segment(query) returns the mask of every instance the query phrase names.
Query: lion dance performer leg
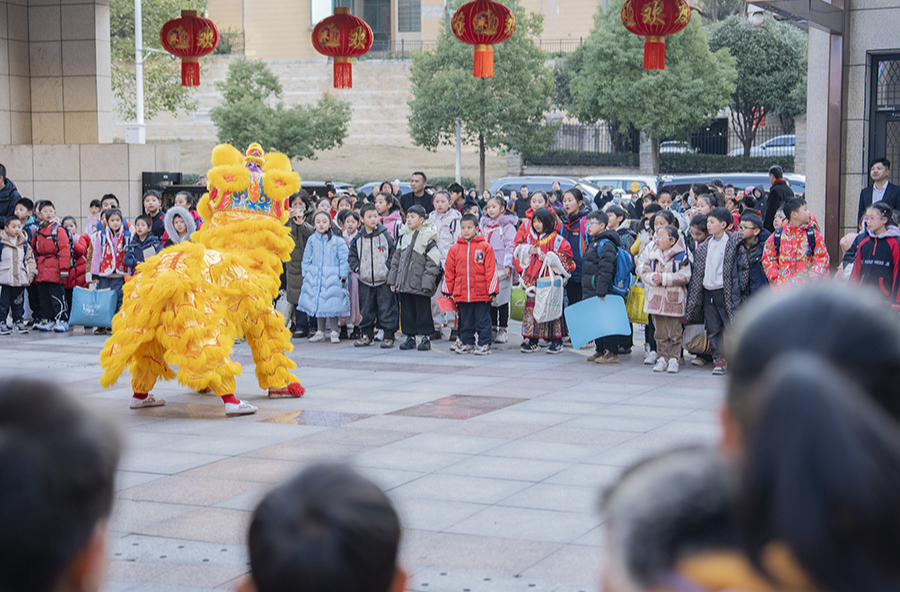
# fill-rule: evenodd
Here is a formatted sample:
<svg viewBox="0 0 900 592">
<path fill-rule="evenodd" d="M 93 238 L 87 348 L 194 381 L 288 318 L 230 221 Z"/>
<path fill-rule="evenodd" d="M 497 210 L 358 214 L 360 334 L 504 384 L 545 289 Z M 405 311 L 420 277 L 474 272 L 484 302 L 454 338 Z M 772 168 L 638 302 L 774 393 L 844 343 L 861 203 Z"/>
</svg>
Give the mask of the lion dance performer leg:
<svg viewBox="0 0 900 592">
<path fill-rule="evenodd" d="M 198 391 L 211 390 L 223 399 L 227 416 L 255 413 L 258 408 L 235 397 L 235 376 L 241 375 L 241 365 L 229 359 L 236 337 L 245 336 L 252 351 L 259 387 L 268 390 L 269 397 L 301 397 L 305 391 L 291 371 L 296 365 L 285 354 L 293 349 L 282 315 L 273 308 L 283 263 L 289 259 L 293 244 L 286 226 L 289 196 L 299 190 L 300 180 L 283 153 L 264 154 L 259 144 L 252 144 L 244 156 L 231 145 L 220 145 L 213 150 L 212 168 L 208 173 L 210 189 L 197 206 L 206 223 L 188 241 L 171 246 L 137 267 L 133 279 L 124 286 L 123 306 L 113 321 L 113 333 L 106 343 L 99 359 L 104 370 L 101 385 L 111 387 L 127 367 L 132 375 L 133 396 L 130 408 L 154 407 L 166 403 L 150 394 L 157 380 L 177 378 L 180 383 Z"/>
</svg>

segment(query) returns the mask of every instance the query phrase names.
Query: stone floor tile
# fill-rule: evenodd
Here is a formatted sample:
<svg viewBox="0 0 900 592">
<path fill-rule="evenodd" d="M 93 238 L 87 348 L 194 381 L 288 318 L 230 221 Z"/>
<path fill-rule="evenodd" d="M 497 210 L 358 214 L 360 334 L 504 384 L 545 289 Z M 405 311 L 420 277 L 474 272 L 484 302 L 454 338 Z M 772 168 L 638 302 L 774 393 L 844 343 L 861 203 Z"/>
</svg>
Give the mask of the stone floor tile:
<svg viewBox="0 0 900 592">
<path fill-rule="evenodd" d="M 302 466 L 296 462 L 246 457 L 233 457 L 182 473 L 187 477 L 239 480 L 263 483 L 279 483 L 296 474 Z"/>
<path fill-rule="evenodd" d="M 567 545 L 541 561 L 522 572 L 521 577 L 561 582 L 581 581 L 586 577 L 597 582 L 601 582 L 601 568 L 603 563 L 601 554 L 597 548 L 583 546 Z"/>
<path fill-rule="evenodd" d="M 594 464 L 576 464 L 543 480 L 548 484 L 557 484 L 592 488 L 599 493 L 614 482 L 622 472 L 622 467 Z"/>
<path fill-rule="evenodd" d="M 482 511 L 489 506 L 484 504 L 422 498 L 416 498 L 398 497 L 393 490 L 387 494 L 393 501 L 400 516 L 403 527 L 421 531 L 442 532 L 454 525 Z M 410 547 L 410 551 L 414 551 L 414 547 Z"/>
<path fill-rule="evenodd" d="M 530 541 L 514 541 L 494 537 L 444 533 L 438 533 L 411 549 L 408 555 L 409 561 L 418 567 L 441 567 L 449 570 L 462 569 L 469 571 L 496 574 L 517 575 L 540 563 L 562 548 L 558 543 Z"/>
<path fill-rule="evenodd" d="M 543 510 L 497 506 L 492 506 L 449 528 L 448 532 L 534 541 L 569 543 L 581 536 L 598 525 L 600 521 L 599 517 L 589 514 L 581 514 Z"/>
<path fill-rule="evenodd" d="M 432 472 L 464 459 L 468 455 L 434 452 L 428 452 L 409 449 L 391 448 L 375 448 L 356 455 L 350 459 L 351 464 L 362 467 L 368 467 L 415 471 Z"/>
<path fill-rule="evenodd" d="M 439 473 L 473 477 L 516 480 L 520 481 L 539 482 L 571 466 L 570 462 L 565 462 L 479 455 L 461 461 L 440 470 Z"/>
<path fill-rule="evenodd" d="M 636 437 L 637 433 L 624 431 L 604 430 L 569 427 L 562 425 L 556 425 L 525 437 L 526 440 L 591 446 L 602 446 L 606 447 L 613 446 L 626 442 Z"/>
<path fill-rule="evenodd" d="M 127 449 L 124 454 L 119 466 L 123 470 L 150 473 L 173 474 L 228 459 L 226 455 L 217 455 L 145 449 Z"/>
<path fill-rule="evenodd" d="M 305 464 L 317 462 L 338 462 L 365 451 L 371 448 L 371 446 L 314 442 L 307 441 L 304 437 L 285 442 L 250 451 L 241 456 L 250 459 L 254 458 L 290 461 L 301 464 Z"/>
<path fill-rule="evenodd" d="M 193 511 L 178 518 L 162 522 L 140 529 L 140 533 L 164 537 L 231 544 L 241 544 L 246 542 L 246 534 L 251 518 L 251 512 L 228 509 L 207 507 Z"/>
<path fill-rule="evenodd" d="M 530 460 L 545 460 L 577 462 L 585 458 L 593 457 L 610 446 L 573 444 L 524 439 L 519 439 L 490 450 L 484 454 L 488 456 L 506 457 Z"/>
<path fill-rule="evenodd" d="M 496 503 L 529 486 L 529 482 L 442 474 L 431 474 L 396 488 L 391 493 L 394 498 L 399 499 L 406 497 L 488 504 Z"/>
<path fill-rule="evenodd" d="M 180 475 L 170 476 L 128 489 L 117 494 L 118 499 L 126 499 L 201 506 L 213 505 L 243 493 L 262 487 L 265 484 L 246 481 L 241 481 L 230 479 L 221 479 L 190 477 Z"/>
<path fill-rule="evenodd" d="M 176 518 L 185 516 L 196 510 L 194 506 L 166 503 L 121 499 L 117 499 L 113 507 L 110 523 L 110 530 L 128 533 L 141 532 L 144 528 Z"/>
<path fill-rule="evenodd" d="M 390 447 L 403 448 L 410 448 L 422 451 L 447 452 L 465 454 L 479 454 L 487 452 L 509 442 L 507 439 L 436 433 L 425 433 L 416 435 L 396 442 Z"/>
<path fill-rule="evenodd" d="M 600 497 L 599 489 L 589 486 L 564 485 L 556 483 L 545 482 L 535 484 L 499 502 L 500 506 L 528 508 L 588 514 L 596 510 Z"/>
</svg>

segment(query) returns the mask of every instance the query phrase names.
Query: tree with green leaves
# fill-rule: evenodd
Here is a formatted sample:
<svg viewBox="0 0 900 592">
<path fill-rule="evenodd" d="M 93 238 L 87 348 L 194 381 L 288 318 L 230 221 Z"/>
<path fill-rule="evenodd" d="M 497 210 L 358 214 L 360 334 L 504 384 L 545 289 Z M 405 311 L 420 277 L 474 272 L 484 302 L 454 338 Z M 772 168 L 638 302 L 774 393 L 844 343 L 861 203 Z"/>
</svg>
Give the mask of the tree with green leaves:
<svg viewBox="0 0 900 592">
<path fill-rule="evenodd" d="M 612 126 L 633 126 L 648 134 L 653 146 L 653 170 L 658 170 L 658 138 L 683 137 L 704 124 L 729 102 L 736 77 L 734 62 L 727 50 L 711 51 L 707 37 L 698 19 L 694 17 L 682 32 L 666 38 L 666 66 L 664 70 L 643 70 L 643 38 L 626 31 L 620 19 L 623 0 L 612 0 L 606 13 L 600 8 L 595 18 L 595 24 L 584 44 L 580 71 L 570 76 L 569 88 L 572 99 L 567 111 L 583 122 L 607 121 Z"/>
<path fill-rule="evenodd" d="M 223 95 L 222 103 L 210 111 L 211 118 L 217 128 L 219 141 L 245 148 L 252 142 L 259 142 L 266 151 L 277 150 L 294 159 L 314 159 L 319 151 L 341 146 L 351 117 L 350 105 L 326 94 L 313 106 L 297 105 L 289 108 L 282 101 L 282 87 L 278 79 L 264 63 L 259 61 L 237 60 L 230 64 L 226 80 L 216 83 L 216 87 Z"/>
<path fill-rule="evenodd" d="M 505 3 L 515 15 L 517 22 L 516 31 L 508 41 L 494 46 L 494 76 L 490 78 L 473 78 L 473 47 L 456 39 L 451 30 L 450 19 L 454 11 L 462 4 L 462 0 L 451 0 L 442 23 L 442 29 L 434 48 L 414 55 L 410 70 L 411 92 L 409 125 L 414 143 L 432 150 L 441 144 L 448 145 L 455 143 L 456 119 L 460 118 L 463 143 L 478 145 L 480 157 L 480 188 L 485 187 L 485 150 L 490 149 L 515 151 L 527 155 L 542 153 L 555 139 L 557 126 L 546 123 L 545 116 L 550 110 L 554 93 L 554 75 L 546 63 L 547 55 L 533 42 L 542 32 L 542 15 L 526 12 L 516 0 Z"/>
<path fill-rule="evenodd" d="M 758 130 L 766 116 L 774 112 L 792 121 L 793 117 L 806 110 L 807 68 L 807 34 L 790 24 L 778 22 L 771 18 L 766 18 L 761 26 L 754 26 L 743 16 L 737 14 L 713 26 L 710 33 L 710 47 L 717 50 L 726 49 L 735 57 L 737 74 L 736 85 L 731 98 L 731 116 L 732 126 L 743 144 L 745 156 L 749 156 Z"/>
<path fill-rule="evenodd" d="M 142 0 L 142 19 L 143 37 L 142 48 L 158 50 L 144 53 L 144 81 L 145 117 L 150 118 L 160 112 L 167 111 L 175 115 L 181 110 L 189 111 L 197 107 L 191 96 L 189 88 L 181 86 L 181 61 L 163 50 L 160 41 L 160 31 L 167 21 L 180 16 L 182 10 L 197 10 L 201 12 L 206 8 L 206 0 Z M 110 0 L 111 79 L 112 89 L 118 101 L 118 110 L 123 119 L 132 120 L 136 119 L 135 104 L 135 73 L 134 0 Z"/>
</svg>

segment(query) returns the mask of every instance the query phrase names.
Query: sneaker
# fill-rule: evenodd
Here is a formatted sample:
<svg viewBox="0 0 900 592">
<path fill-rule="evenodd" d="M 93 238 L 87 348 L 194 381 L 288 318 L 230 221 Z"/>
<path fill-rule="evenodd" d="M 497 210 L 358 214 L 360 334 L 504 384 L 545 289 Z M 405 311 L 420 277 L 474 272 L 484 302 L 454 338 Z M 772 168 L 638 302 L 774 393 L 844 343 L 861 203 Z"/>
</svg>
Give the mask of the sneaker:
<svg viewBox="0 0 900 592">
<path fill-rule="evenodd" d="M 44 332 L 48 332 L 52 330 L 54 325 L 54 323 L 50 321 L 43 321 L 43 322 L 36 326 L 36 328 L 40 331 Z"/>
<path fill-rule="evenodd" d="M 595 362 L 598 358 L 602 356 L 602 353 L 595 350 L 592 354 L 587 357 L 587 361 L 590 362 Z"/>
<path fill-rule="evenodd" d="M 563 347 L 561 343 L 555 342 L 550 345 L 546 352 L 546 353 L 551 354 L 559 354 L 564 352 Z"/>
<path fill-rule="evenodd" d="M 522 344 L 520 350 L 523 353 L 535 353 L 541 351 L 540 345 L 536 342 L 530 342 L 526 340 Z"/>
<path fill-rule="evenodd" d="M 311 343 L 315 343 L 324 341 L 325 340 L 325 336 L 324 332 L 320 331 L 318 331 L 311 337 L 307 340 Z"/>
<path fill-rule="evenodd" d="M 340 331 L 338 336 L 340 341 L 341 338 L 342 339 L 348 339 L 349 337 L 347 326 L 345 325 L 340 328 Z M 332 338 L 332 342 L 334 343 L 334 341 Z"/>
<path fill-rule="evenodd" d="M 665 358 L 659 357 L 656 362 L 655 366 L 653 368 L 653 372 L 665 372 L 668 366 Z"/>
<path fill-rule="evenodd" d="M 670 374 L 677 374 L 680 369 L 679 361 L 673 358 L 669 360 L 668 365 L 667 372 Z"/>
<path fill-rule="evenodd" d="M 691 362 L 691 365 L 700 367 L 705 366 L 709 363 L 708 362 L 707 360 L 703 358 L 698 356 L 699 357 L 695 357 Z"/>
<path fill-rule="evenodd" d="M 383 341 L 384 337 L 384 331 L 380 329 L 378 330 L 377 330 L 374 337 L 374 341 L 378 342 Z"/>
<path fill-rule="evenodd" d="M 53 328 L 53 331 L 58 333 L 69 332 L 69 326 L 66 321 L 61 321 L 57 322 Z"/>
<path fill-rule="evenodd" d="M 148 394 L 144 399 L 140 399 L 133 397 L 129 406 L 132 409 L 137 409 L 153 407 L 164 406 L 166 401 L 163 399 L 156 399 L 152 394 Z"/>
<path fill-rule="evenodd" d="M 493 341 L 496 343 L 500 344 L 504 343 L 508 343 L 508 339 L 507 328 L 498 328 L 496 336 Z"/>
<path fill-rule="evenodd" d="M 386 349 L 393 348 L 395 343 L 394 339 L 383 339 L 380 346 L 382 349 Z"/>
<path fill-rule="evenodd" d="M 359 338 L 354 344 L 355 347 L 364 347 L 373 345 L 374 341 L 371 335 L 367 334 L 362 334 Z"/>
<path fill-rule="evenodd" d="M 619 359 L 617 355 L 612 353 L 608 351 L 605 351 L 604 354 L 599 357 L 595 361 L 595 363 L 602 364 L 615 364 L 619 363 Z"/>
<path fill-rule="evenodd" d="M 723 375 L 726 373 L 727 367 L 725 360 L 717 360 L 715 364 L 714 368 L 712 372 L 713 375 Z"/>
<path fill-rule="evenodd" d="M 305 338 L 308 336 L 308 332 L 306 330 L 302 329 L 297 329 L 292 333 L 292 338 L 296 339 L 300 339 Z"/>
<path fill-rule="evenodd" d="M 620 346 L 619 348 L 618 346 L 618 355 L 629 355 L 633 352 L 631 347 L 624 347 Z"/>
<path fill-rule="evenodd" d="M 474 349 L 474 355 L 490 355 L 492 352 L 490 343 L 484 345 L 480 345 Z"/>
<path fill-rule="evenodd" d="M 431 340 L 427 336 L 423 336 L 417 348 L 418 351 L 427 351 L 431 350 Z"/>
<path fill-rule="evenodd" d="M 93 336 L 94 335 L 104 335 L 107 333 L 107 329 L 103 327 L 95 327 L 92 331 Z"/>
<path fill-rule="evenodd" d="M 4 322 L 5 323 L 0 323 L 0 335 L 9 335 L 11 334 L 11 330 L 9 326 Z"/>
<path fill-rule="evenodd" d="M 339 333 L 334 331 L 333 330 L 330 334 L 330 340 L 332 344 L 335 344 L 340 343 L 341 338 Z"/>
<path fill-rule="evenodd" d="M 476 350 L 475 346 L 471 345 L 467 345 L 461 343 L 453 350 L 458 354 L 468 354 L 472 353 Z"/>
<path fill-rule="evenodd" d="M 361 331 L 359 327 L 357 326 L 358 327 L 354 327 L 352 331 L 350 332 L 349 337 L 351 339 L 360 339 L 361 337 Z"/>
<path fill-rule="evenodd" d="M 450 347 L 449 349 L 451 352 L 455 352 L 460 348 L 464 346 L 461 341 L 458 337 Z"/>
<path fill-rule="evenodd" d="M 645 356 L 643 364 L 648 365 L 655 365 L 659 357 L 657 351 L 649 351 Z"/>
<path fill-rule="evenodd" d="M 16 332 L 21 334 L 25 334 L 29 332 L 29 328 L 28 327 L 23 321 L 19 321 L 19 322 L 15 324 L 15 328 Z"/>
<path fill-rule="evenodd" d="M 430 337 L 431 340 L 439 340 L 443 339 L 442 329 L 436 329 Z"/>
<path fill-rule="evenodd" d="M 399 347 L 400 350 L 410 350 L 416 348 L 416 341 L 414 336 L 408 336 L 406 339 Z"/>
<path fill-rule="evenodd" d="M 225 403 L 225 412 L 226 416 L 236 416 L 253 414 L 257 412 L 258 408 L 244 401 L 240 401 L 236 404 L 232 403 Z"/>
</svg>

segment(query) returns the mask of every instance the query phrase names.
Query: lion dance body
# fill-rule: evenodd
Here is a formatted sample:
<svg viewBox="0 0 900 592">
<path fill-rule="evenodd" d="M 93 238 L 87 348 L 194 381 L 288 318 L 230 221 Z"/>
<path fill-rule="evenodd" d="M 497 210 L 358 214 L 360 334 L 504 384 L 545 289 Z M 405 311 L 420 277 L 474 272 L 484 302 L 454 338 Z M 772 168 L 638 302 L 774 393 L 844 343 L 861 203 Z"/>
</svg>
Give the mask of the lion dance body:
<svg viewBox="0 0 900 592">
<path fill-rule="evenodd" d="M 201 198 L 197 208 L 206 223 L 187 241 L 167 248 L 137 267 L 133 279 L 125 284 L 122 309 L 113 320 L 113 333 L 106 343 L 99 359 L 104 371 L 100 384 L 111 387 L 127 367 L 132 376 L 132 409 L 164 404 L 149 393 L 159 379 L 176 379 L 182 384 L 198 391 L 212 391 L 226 402 L 226 415 L 239 415 L 256 412 L 256 408 L 235 398 L 235 376 L 241 375 L 241 365 L 229 359 L 236 339 L 244 336 L 251 348 L 259 386 L 269 391 L 269 396 L 301 396 L 304 390 L 290 370 L 297 366 L 285 354 L 293 349 L 282 315 L 272 307 L 278 292 L 283 261 L 288 261 L 294 245 L 286 225 L 289 196 L 299 190 L 300 180 L 283 153 L 264 154 L 259 144 L 252 144 L 244 156 L 231 145 L 216 146 L 212 156 L 213 167 L 208 173 L 210 191 Z"/>
</svg>

